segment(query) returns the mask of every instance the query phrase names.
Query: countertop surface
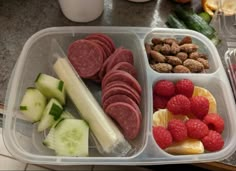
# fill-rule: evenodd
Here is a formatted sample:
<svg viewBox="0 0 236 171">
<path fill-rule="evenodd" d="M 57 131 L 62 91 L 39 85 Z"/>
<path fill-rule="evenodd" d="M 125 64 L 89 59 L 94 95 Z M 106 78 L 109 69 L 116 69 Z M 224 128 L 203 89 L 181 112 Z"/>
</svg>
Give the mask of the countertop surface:
<svg viewBox="0 0 236 171">
<path fill-rule="evenodd" d="M 87 23 L 76 23 L 71 21 L 64 17 L 63 13 L 61 11 L 57 0 L 44 0 L 46 1 L 38 0 L 0 0 L 0 73 L 0 103 L 4 104 L 4 100 L 7 88 L 7 85 L 12 71 L 24 44 L 31 35 L 40 30 L 48 27 L 69 26 L 124 26 L 147 27 L 166 27 L 165 23 L 166 17 L 173 8 L 174 8 L 175 4 L 168 0 L 152 0 L 146 3 L 135 3 L 124 0 L 105 0 L 104 12 L 99 18 L 94 21 Z M 236 152 L 232 156 L 220 162 L 226 164 L 236 166 Z M 199 0 L 192 0 L 192 6 L 195 10 L 199 10 Z"/>
</svg>

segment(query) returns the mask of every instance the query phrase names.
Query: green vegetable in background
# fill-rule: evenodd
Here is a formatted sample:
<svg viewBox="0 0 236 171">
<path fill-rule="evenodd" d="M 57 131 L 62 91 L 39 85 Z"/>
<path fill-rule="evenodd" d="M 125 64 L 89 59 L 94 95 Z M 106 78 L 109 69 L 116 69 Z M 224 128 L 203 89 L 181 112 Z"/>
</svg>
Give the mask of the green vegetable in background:
<svg viewBox="0 0 236 171">
<path fill-rule="evenodd" d="M 212 19 L 204 13 L 198 15 L 198 14 L 194 12 L 192 8 L 180 6 L 178 4 L 174 10 L 167 18 L 166 24 L 167 26 L 172 28 L 189 29 L 194 30 L 201 33 L 210 39 L 213 43 L 213 44 L 217 45 L 221 42 L 220 41 L 216 33 L 216 30 L 211 26 L 210 26 L 208 22 Z"/>
<path fill-rule="evenodd" d="M 202 12 L 198 14 L 199 16 L 209 24 L 212 18 L 207 12 Z"/>
<path fill-rule="evenodd" d="M 175 14 L 172 14 L 168 15 L 166 24 L 170 27 L 172 28 L 176 28 L 187 29 L 187 27 L 184 23 L 184 22 L 179 19 Z"/>
</svg>

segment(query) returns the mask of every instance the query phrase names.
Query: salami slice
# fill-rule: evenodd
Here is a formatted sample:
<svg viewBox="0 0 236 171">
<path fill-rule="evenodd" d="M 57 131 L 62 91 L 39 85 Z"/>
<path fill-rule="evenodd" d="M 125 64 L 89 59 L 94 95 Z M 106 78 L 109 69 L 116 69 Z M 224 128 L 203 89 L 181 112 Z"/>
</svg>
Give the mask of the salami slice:
<svg viewBox="0 0 236 171">
<path fill-rule="evenodd" d="M 126 95 L 118 94 L 116 95 L 110 96 L 110 97 L 106 99 L 103 103 L 103 108 L 105 112 L 106 110 L 106 109 L 110 104 L 118 102 L 123 102 L 129 104 L 134 107 L 136 111 L 140 113 L 141 116 L 141 112 L 137 104 L 129 97 Z"/>
<path fill-rule="evenodd" d="M 119 94 L 126 95 L 136 102 L 139 106 L 141 99 L 136 96 L 128 90 L 124 88 L 120 87 L 113 87 L 109 89 L 106 89 L 108 90 L 102 92 L 102 103 L 108 98 L 111 96 Z"/>
<path fill-rule="evenodd" d="M 107 59 L 107 55 L 106 52 L 105 52 L 103 47 L 98 43 L 100 41 L 94 40 L 89 40 L 97 44 L 101 51 L 102 51 L 103 57 L 103 62 Z"/>
<path fill-rule="evenodd" d="M 133 59 L 133 55 L 131 51 L 127 49 L 120 49 L 117 53 L 116 52 L 110 60 L 107 66 L 106 71 L 107 72 L 109 72 L 117 63 L 122 62 L 127 62 L 133 65 L 134 63 Z"/>
<path fill-rule="evenodd" d="M 140 85 L 136 79 L 131 75 L 128 73 L 124 71 L 118 70 L 113 70 L 115 71 L 110 71 L 110 72 L 106 74 L 102 81 L 102 88 L 103 88 L 109 83 L 113 81 L 121 81 L 126 83 L 132 87 L 140 94 L 141 94 L 142 90 Z"/>
<path fill-rule="evenodd" d="M 91 40 L 95 40 L 93 39 L 98 40 L 102 42 L 107 45 L 107 48 L 108 46 L 112 54 L 114 51 L 112 45 L 110 44 L 108 40 L 107 40 L 103 37 L 95 34 L 91 34 L 89 35 L 84 39 Z"/>
<path fill-rule="evenodd" d="M 129 104 L 121 102 L 117 102 L 111 104 L 107 107 L 105 112 L 112 118 L 117 122 L 120 127 L 122 132 L 127 139 L 131 140 L 135 139 L 138 135 L 140 130 L 141 120 L 139 113 Z"/>
<path fill-rule="evenodd" d="M 104 92 L 111 88 L 116 87 L 121 87 L 126 89 L 132 93 L 133 95 L 137 97 L 137 99 L 141 99 L 141 94 L 140 94 L 132 87 L 126 83 L 121 81 L 113 81 L 109 83 L 101 90 Z"/>
<path fill-rule="evenodd" d="M 96 39 L 92 39 L 90 40 L 96 43 L 100 46 L 101 46 L 105 54 L 104 62 L 112 53 L 112 52 L 108 46 L 104 43 L 103 42 Z"/>
<path fill-rule="evenodd" d="M 133 76 L 135 79 L 137 76 L 137 75 L 135 67 L 131 64 L 127 62 L 120 62 L 116 64 L 111 70 L 111 71 L 116 70 L 122 70 L 127 72 Z"/>
<path fill-rule="evenodd" d="M 95 34 L 104 38 L 109 42 L 111 46 L 113 51 L 112 52 L 116 49 L 115 46 L 114 42 L 113 41 L 108 35 L 101 33 L 97 33 Z"/>
<path fill-rule="evenodd" d="M 88 78 L 93 76 L 101 69 L 103 62 L 103 56 L 102 52 L 98 46 L 98 45 L 90 41 L 82 39 L 81 39 L 74 42 L 69 46 L 68 51 L 68 58 L 72 65 L 80 76 L 80 77 L 84 78 Z"/>
<path fill-rule="evenodd" d="M 121 48 L 117 48 L 114 53 L 109 56 L 107 60 L 103 63 L 101 70 L 99 72 L 99 77 L 101 81 L 106 74 L 108 72 L 106 70 L 108 69 L 106 69 L 108 64 L 110 61 L 114 56 L 114 55 L 118 54 L 116 53 L 123 49 L 124 48 L 119 47 Z"/>
</svg>

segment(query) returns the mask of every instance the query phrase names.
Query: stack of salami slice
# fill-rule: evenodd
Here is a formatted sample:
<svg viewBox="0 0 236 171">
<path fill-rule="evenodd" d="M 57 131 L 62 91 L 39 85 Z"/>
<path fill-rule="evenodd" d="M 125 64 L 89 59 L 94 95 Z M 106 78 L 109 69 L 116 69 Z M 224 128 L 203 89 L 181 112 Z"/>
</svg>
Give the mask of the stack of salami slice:
<svg viewBox="0 0 236 171">
<path fill-rule="evenodd" d="M 99 73 L 103 65 L 108 58 L 115 50 L 115 46 L 111 38 L 104 34 L 98 33 L 94 34 L 91 34 L 84 38 L 85 39 L 80 39 L 74 42 L 69 46 L 68 53 L 68 58 L 74 67 L 77 72 L 80 76 L 80 77 L 93 80 L 97 82 L 101 82 L 101 78 L 99 77 Z"/>
<path fill-rule="evenodd" d="M 114 44 L 111 38 L 104 34 L 91 34 L 84 39 L 78 40 L 72 43 L 69 48 L 68 54 L 68 58 L 76 70 L 80 77 L 93 80 L 97 82 L 101 82 L 102 86 L 102 106 L 104 110 L 120 127 L 123 133 L 126 138 L 131 140 L 136 138 L 140 132 L 140 128 L 142 117 L 141 112 L 139 107 L 141 102 L 141 96 L 142 90 L 140 85 L 136 78 L 136 70 L 134 66 L 133 53 L 129 50 L 121 47 L 116 49 Z"/>
</svg>

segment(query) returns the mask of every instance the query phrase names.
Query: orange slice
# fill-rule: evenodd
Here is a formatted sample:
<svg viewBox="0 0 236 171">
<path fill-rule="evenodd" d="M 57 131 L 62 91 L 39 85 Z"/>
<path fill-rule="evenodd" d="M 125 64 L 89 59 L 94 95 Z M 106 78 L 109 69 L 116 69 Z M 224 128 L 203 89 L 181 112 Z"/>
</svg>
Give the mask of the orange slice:
<svg viewBox="0 0 236 171">
<path fill-rule="evenodd" d="M 207 0 L 202 0 L 202 6 L 205 12 L 206 12 L 211 16 L 215 15 L 214 14 L 214 11 L 210 8 L 209 8 L 207 4 Z"/>
<path fill-rule="evenodd" d="M 204 153 L 204 147 L 201 141 L 196 139 L 191 139 L 189 138 L 185 140 L 180 142 L 175 142 L 169 147 L 165 149 L 165 151 L 171 154 L 183 155 L 194 154 L 199 154 Z"/>
<path fill-rule="evenodd" d="M 208 6 L 208 8 L 214 11 L 218 9 L 219 4 L 219 0 L 206 0 L 206 6 Z"/>
<path fill-rule="evenodd" d="M 185 115 L 174 115 L 169 111 L 166 109 L 160 109 L 154 113 L 153 116 L 153 126 L 162 126 L 166 128 L 167 128 L 168 124 L 169 121 L 173 119 L 179 119 L 184 121 L 188 120 L 188 117 Z"/>
<path fill-rule="evenodd" d="M 193 98 L 195 96 L 202 96 L 206 97 L 209 101 L 209 109 L 208 113 L 216 113 L 217 111 L 217 106 L 216 101 L 214 97 L 210 91 L 202 87 L 194 86 Z"/>
</svg>

